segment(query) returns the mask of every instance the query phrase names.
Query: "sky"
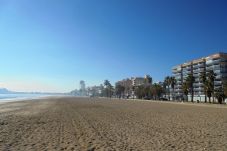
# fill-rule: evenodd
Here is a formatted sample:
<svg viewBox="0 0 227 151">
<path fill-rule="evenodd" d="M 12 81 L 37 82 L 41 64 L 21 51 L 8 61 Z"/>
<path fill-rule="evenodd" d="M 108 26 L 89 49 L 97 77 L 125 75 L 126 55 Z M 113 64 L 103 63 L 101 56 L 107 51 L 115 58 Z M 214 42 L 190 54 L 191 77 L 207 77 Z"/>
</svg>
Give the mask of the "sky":
<svg viewBox="0 0 227 151">
<path fill-rule="evenodd" d="M 79 80 L 85 80 L 87 86 L 102 84 L 105 79 L 110 80 L 112 84 L 119 80 L 129 77 L 136 76 L 143 76 L 147 74 L 151 75 L 154 81 L 162 81 L 164 77 L 171 74 L 171 68 L 174 66 L 190 60 L 206 56 L 218 52 L 227 52 L 227 1 L 223 0 L 115 0 L 5 0 L 0 0 L 0 87 L 4 87 L 16 91 L 66 92 L 79 88 Z"/>
</svg>

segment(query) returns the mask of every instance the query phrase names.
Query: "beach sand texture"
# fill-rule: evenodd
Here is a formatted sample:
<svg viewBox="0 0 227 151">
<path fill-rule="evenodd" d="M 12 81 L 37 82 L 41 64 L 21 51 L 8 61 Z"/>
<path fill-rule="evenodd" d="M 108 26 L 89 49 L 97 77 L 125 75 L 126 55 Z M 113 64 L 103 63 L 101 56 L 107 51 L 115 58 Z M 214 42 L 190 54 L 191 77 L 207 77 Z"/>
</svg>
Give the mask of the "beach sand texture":
<svg viewBox="0 0 227 151">
<path fill-rule="evenodd" d="M 12 102 L 0 105 L 0 150 L 25 151 L 35 150 L 39 151 L 52 150 L 66 150 L 89 151 L 100 150 L 107 151 L 116 150 L 120 151 L 124 150 L 153 151 L 202 151 L 206 150 L 213 151 L 227 151 L 227 108 L 205 105 L 203 106 L 166 103 L 139 101 L 129 101 L 89 98 L 80 98 L 66 97 L 64 98 L 54 98 L 31 101 Z"/>
</svg>

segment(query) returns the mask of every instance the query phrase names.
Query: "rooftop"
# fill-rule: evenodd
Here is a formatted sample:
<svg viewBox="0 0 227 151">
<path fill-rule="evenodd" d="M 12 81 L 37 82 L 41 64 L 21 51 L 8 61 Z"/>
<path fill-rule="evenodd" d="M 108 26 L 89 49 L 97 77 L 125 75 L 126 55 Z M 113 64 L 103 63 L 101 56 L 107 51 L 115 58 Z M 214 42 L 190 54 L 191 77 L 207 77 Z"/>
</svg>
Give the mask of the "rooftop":
<svg viewBox="0 0 227 151">
<path fill-rule="evenodd" d="M 176 68 L 183 66 L 184 67 L 188 66 L 192 64 L 195 64 L 203 62 L 206 60 L 218 58 L 226 58 L 227 60 L 227 53 L 222 52 L 218 52 L 218 53 L 213 54 L 206 57 L 200 57 L 202 58 L 192 60 L 179 65 L 174 66 L 172 69 L 172 70 L 176 70 Z"/>
</svg>

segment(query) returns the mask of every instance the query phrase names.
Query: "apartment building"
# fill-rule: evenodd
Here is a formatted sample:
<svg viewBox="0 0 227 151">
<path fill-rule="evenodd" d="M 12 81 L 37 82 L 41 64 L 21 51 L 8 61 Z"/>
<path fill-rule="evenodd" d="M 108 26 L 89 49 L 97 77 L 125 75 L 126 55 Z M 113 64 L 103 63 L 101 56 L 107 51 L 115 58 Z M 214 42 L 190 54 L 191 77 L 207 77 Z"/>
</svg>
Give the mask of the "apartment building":
<svg viewBox="0 0 227 151">
<path fill-rule="evenodd" d="M 130 97 L 134 97 L 134 88 L 137 87 L 141 85 L 147 84 L 147 81 L 149 81 L 149 80 L 147 80 L 145 80 L 150 78 L 151 77 L 148 75 L 143 76 L 145 77 L 133 77 L 125 79 L 122 80 L 117 82 L 116 84 L 119 84 L 125 87 L 125 91 L 124 95 Z M 150 83 L 152 83 L 152 79 L 151 78 L 150 81 Z"/>
<path fill-rule="evenodd" d="M 182 91 L 182 85 L 187 76 L 191 73 L 195 78 L 195 82 L 193 83 L 194 89 L 194 100 L 204 101 L 205 97 L 203 89 L 203 85 L 199 77 L 201 72 L 207 72 L 211 70 L 213 70 L 216 75 L 214 84 L 215 88 L 222 87 L 223 80 L 227 79 L 227 53 L 217 53 L 212 55 L 198 59 L 190 61 L 174 67 L 172 69 L 173 76 L 175 77 L 177 82 L 176 83 L 175 89 L 172 95 L 178 100 L 180 100 L 184 99 L 184 95 Z M 192 95 L 188 95 L 188 99 L 190 100 Z"/>
<path fill-rule="evenodd" d="M 96 96 L 100 96 L 101 93 L 103 88 L 101 84 L 100 86 L 94 86 L 88 87 L 86 88 L 87 96 L 91 96 L 95 97 Z"/>
<path fill-rule="evenodd" d="M 128 96 L 131 95 L 132 91 L 132 83 L 131 79 L 127 78 L 128 79 L 124 79 L 120 81 L 116 82 L 116 84 L 118 84 L 124 87 L 125 88 L 124 95 L 124 96 Z"/>
<path fill-rule="evenodd" d="M 143 77 L 133 77 L 131 78 L 132 84 L 132 86 L 136 86 L 143 85 L 145 81 Z"/>
</svg>

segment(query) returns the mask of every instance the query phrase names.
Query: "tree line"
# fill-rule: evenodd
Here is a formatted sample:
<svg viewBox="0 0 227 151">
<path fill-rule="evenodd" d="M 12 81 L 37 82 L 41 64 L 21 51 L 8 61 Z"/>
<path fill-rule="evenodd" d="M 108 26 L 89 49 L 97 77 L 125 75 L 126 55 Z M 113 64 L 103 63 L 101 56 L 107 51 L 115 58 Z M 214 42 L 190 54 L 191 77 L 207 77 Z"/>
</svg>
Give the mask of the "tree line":
<svg viewBox="0 0 227 151">
<path fill-rule="evenodd" d="M 172 76 L 169 76 L 165 77 L 164 82 L 161 84 L 156 83 L 152 84 L 152 78 L 148 77 L 143 84 L 136 86 L 132 86 L 129 88 L 122 85 L 118 83 L 116 83 L 115 87 L 111 85 L 111 84 L 108 79 L 104 81 L 100 96 L 106 97 L 129 98 L 128 93 L 132 94 L 131 98 L 146 99 L 152 99 L 157 100 L 165 98 L 171 99 L 171 95 L 173 100 L 176 100 L 175 93 L 175 87 L 177 84 L 177 80 Z M 200 72 L 199 75 L 199 80 L 205 96 L 205 103 L 210 102 L 208 103 L 214 103 L 215 98 L 220 104 L 224 102 L 224 101 L 227 97 L 227 80 L 222 80 L 222 85 L 216 89 L 215 86 L 216 74 L 213 70 L 209 70 L 209 71 Z M 183 101 L 189 101 L 188 99 L 188 95 L 190 95 L 191 102 L 194 102 L 194 84 L 196 79 L 191 72 L 186 77 L 181 84 L 182 91 L 184 95 L 182 102 Z M 211 102 L 211 98 L 212 98 L 213 101 Z"/>
<path fill-rule="evenodd" d="M 217 99 L 219 104 L 223 103 L 223 102 L 227 96 L 227 82 L 226 80 L 222 80 L 222 85 L 219 87 L 215 89 L 215 81 L 216 73 L 212 70 L 207 71 L 209 72 L 204 71 L 200 73 L 199 78 L 199 79 L 203 86 L 202 86 L 205 97 L 205 103 L 207 103 L 207 96 L 210 104 L 211 102 L 211 96 L 213 99 L 212 98 L 214 104 L 215 97 Z M 191 72 L 186 78 L 183 83 L 182 85 L 182 89 L 185 96 L 186 96 L 189 94 L 191 94 L 191 102 L 193 102 L 194 96 L 194 88 L 193 83 L 195 83 L 195 78 Z"/>
<path fill-rule="evenodd" d="M 140 85 L 136 86 L 132 86 L 131 84 L 130 88 L 124 86 L 118 83 L 115 84 L 115 87 L 113 87 L 109 81 L 110 80 L 105 80 L 103 89 L 101 93 L 101 96 L 106 97 L 111 97 L 113 96 L 119 98 L 129 98 L 129 92 L 131 96 L 131 98 L 146 99 L 152 99 L 157 100 L 155 99 L 160 99 L 161 96 L 165 91 L 162 86 L 162 85 L 155 83 L 156 84 L 152 84 L 152 77 L 148 76 L 145 78 L 144 79 L 144 83 Z"/>
</svg>

